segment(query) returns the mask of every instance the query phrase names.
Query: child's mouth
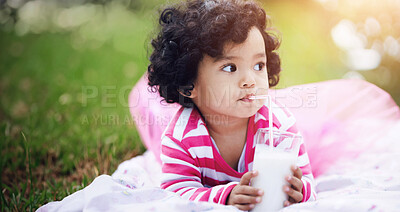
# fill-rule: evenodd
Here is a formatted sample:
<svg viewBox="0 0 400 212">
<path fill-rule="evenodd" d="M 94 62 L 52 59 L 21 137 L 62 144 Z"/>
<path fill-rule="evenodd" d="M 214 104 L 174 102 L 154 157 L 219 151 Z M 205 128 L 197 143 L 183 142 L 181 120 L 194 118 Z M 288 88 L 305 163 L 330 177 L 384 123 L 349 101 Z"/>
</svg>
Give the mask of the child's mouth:
<svg viewBox="0 0 400 212">
<path fill-rule="evenodd" d="M 246 98 L 245 99 L 241 99 L 241 101 L 248 102 L 253 102 L 255 100 Z"/>
<path fill-rule="evenodd" d="M 255 100 L 250 98 L 256 96 L 253 94 L 248 94 L 239 100 L 246 102 L 251 102 Z"/>
</svg>

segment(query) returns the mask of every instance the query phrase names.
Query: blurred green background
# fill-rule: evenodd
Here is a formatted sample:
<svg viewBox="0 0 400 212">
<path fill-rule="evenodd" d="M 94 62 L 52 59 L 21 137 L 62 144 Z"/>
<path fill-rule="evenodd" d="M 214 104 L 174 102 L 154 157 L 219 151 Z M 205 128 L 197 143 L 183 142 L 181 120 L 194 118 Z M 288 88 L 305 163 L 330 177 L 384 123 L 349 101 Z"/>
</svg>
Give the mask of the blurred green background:
<svg viewBox="0 0 400 212">
<path fill-rule="evenodd" d="M 147 58 L 150 52 L 149 43 L 156 30 L 158 8 L 168 2 L 157 0 L 38 0 L 34 1 L 18 0 L 0 0 L 0 113 L 1 189 L 0 204 L 3 210 L 31 211 L 50 201 L 59 200 L 85 186 L 100 174 L 111 174 L 121 162 L 145 151 L 132 121 L 127 103 L 129 91 L 145 71 L 148 63 Z M 292 85 L 344 78 L 361 78 L 369 81 L 388 91 L 399 105 L 400 101 L 400 16 L 400 1 L 390 0 L 373 1 L 331 0 L 263 0 L 262 4 L 271 18 L 273 26 L 279 31 L 282 42 L 280 50 L 283 70 L 279 87 L 284 88 Z"/>
</svg>

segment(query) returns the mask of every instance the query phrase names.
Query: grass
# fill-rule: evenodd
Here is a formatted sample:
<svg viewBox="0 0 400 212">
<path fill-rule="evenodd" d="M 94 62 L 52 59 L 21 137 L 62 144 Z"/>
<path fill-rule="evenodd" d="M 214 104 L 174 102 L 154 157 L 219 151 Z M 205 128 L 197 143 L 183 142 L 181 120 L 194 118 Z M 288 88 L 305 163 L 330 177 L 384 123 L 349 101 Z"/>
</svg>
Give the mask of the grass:
<svg viewBox="0 0 400 212">
<path fill-rule="evenodd" d="M 119 36 L 119 41 L 128 35 L 130 40 L 125 42 L 123 48 L 110 39 L 95 47 L 89 42 L 78 48 L 73 46 L 74 33 L 68 32 L 29 34 L 22 36 L 15 36 L 14 32 L 0 32 L 1 41 L 0 66 L 1 73 L 0 88 L 0 150 L 1 190 L 0 203 L 2 211 L 31 211 L 48 202 L 58 200 L 86 186 L 99 174 L 111 174 L 121 162 L 144 152 L 144 148 L 136 131 L 127 106 L 127 98 L 130 90 L 146 69 L 146 52 L 145 47 L 152 24 L 148 19 L 138 15 L 128 22 L 134 26 L 124 31 L 114 34 L 112 38 Z"/>
<path fill-rule="evenodd" d="M 102 13 L 96 13 L 91 20 L 74 29 L 54 29 L 17 36 L 15 32 L 0 28 L 0 153 L 1 188 L 0 199 L 1 211 L 33 211 L 47 202 L 59 200 L 88 185 L 97 176 L 104 174 L 111 174 L 121 162 L 144 152 L 145 148 L 141 142 L 129 113 L 127 98 L 130 90 L 146 70 L 147 62 L 147 46 L 155 20 L 147 10 L 135 13 L 119 8 L 109 8 L 106 15 Z M 282 32 L 282 46 L 280 50 L 283 69 L 280 87 L 331 79 L 341 78 L 346 71 L 340 60 L 340 55 L 330 39 L 330 27 L 326 24 L 331 19 L 322 10 L 311 3 L 298 11 L 299 4 L 291 1 L 270 1 L 267 8 L 277 29 Z M 290 18 L 289 14 L 297 14 L 296 18 Z"/>
</svg>

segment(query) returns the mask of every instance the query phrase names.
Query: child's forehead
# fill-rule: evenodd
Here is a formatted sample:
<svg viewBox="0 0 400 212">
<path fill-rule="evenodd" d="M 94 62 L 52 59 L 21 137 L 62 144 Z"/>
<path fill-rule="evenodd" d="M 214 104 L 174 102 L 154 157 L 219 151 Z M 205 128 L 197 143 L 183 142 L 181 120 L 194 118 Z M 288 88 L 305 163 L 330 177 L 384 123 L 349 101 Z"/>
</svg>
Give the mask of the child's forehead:
<svg viewBox="0 0 400 212">
<path fill-rule="evenodd" d="M 244 42 L 242 43 L 235 43 L 231 41 L 229 41 L 223 45 L 223 48 L 222 55 L 226 55 L 224 56 L 231 54 L 239 53 L 241 49 L 242 49 L 245 44 Z"/>
<path fill-rule="evenodd" d="M 240 43 L 236 43 L 232 41 L 228 41 L 223 45 L 222 54 L 221 56 L 225 56 L 233 54 L 240 54 L 244 47 L 245 48 L 250 48 L 255 52 L 265 52 L 265 45 L 263 37 L 260 31 L 256 27 L 252 27 L 248 32 L 246 40 Z"/>
</svg>

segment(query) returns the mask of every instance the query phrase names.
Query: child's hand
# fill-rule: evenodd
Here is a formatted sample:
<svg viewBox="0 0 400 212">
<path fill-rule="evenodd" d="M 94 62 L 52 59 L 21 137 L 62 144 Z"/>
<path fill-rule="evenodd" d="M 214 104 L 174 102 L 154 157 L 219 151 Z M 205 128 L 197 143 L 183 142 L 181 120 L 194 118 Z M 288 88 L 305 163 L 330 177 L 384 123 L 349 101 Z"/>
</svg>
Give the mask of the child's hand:
<svg viewBox="0 0 400 212">
<path fill-rule="evenodd" d="M 240 183 L 233 188 L 228 199 L 227 203 L 228 205 L 232 205 L 238 208 L 238 209 L 246 211 L 251 209 L 254 208 L 255 204 L 261 202 L 261 196 L 263 195 L 263 191 L 259 189 L 249 186 L 250 180 L 254 177 L 258 175 L 258 171 L 252 171 L 245 173 L 242 177 Z"/>
<path fill-rule="evenodd" d="M 287 186 L 286 184 L 283 188 L 285 193 L 287 193 L 289 197 L 289 201 L 285 201 L 284 204 L 285 207 L 295 203 L 299 203 L 303 198 L 303 192 L 302 194 L 303 188 L 303 184 L 301 180 L 302 176 L 302 172 L 301 169 L 295 166 L 291 166 L 291 171 L 293 172 L 293 176 L 290 175 L 286 177 L 286 179 L 289 183 L 292 186 Z"/>
</svg>

